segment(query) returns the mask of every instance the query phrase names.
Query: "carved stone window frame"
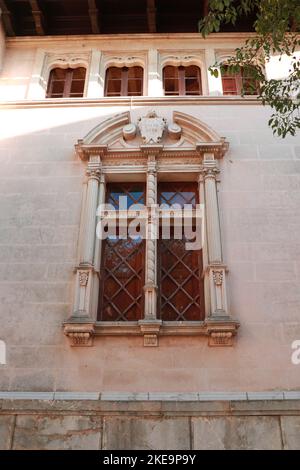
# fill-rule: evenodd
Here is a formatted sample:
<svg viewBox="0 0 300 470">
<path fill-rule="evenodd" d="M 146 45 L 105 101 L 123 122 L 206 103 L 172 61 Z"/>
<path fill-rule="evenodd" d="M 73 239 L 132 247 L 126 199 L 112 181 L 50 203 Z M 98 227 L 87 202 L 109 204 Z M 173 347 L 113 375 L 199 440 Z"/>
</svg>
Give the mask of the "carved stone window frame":
<svg viewBox="0 0 300 470">
<path fill-rule="evenodd" d="M 143 96 L 147 96 L 148 90 L 148 63 L 147 59 L 148 51 L 142 52 L 137 52 L 133 51 L 129 53 L 120 53 L 120 51 L 107 51 L 102 53 L 100 69 L 100 77 L 102 77 L 103 85 L 102 96 L 104 96 L 106 72 L 108 68 L 113 67 L 118 67 L 118 68 L 138 66 L 143 68 Z"/>
<path fill-rule="evenodd" d="M 84 52 L 80 51 L 76 52 L 54 52 L 41 49 L 38 49 L 28 90 L 27 97 L 29 99 L 46 99 L 46 94 L 51 70 L 58 68 L 66 69 L 71 68 L 84 67 L 86 70 L 86 76 L 84 92 L 84 97 L 88 96 L 87 95 L 89 85 L 90 65 L 92 56 L 92 52 Z"/>
<path fill-rule="evenodd" d="M 228 148 L 228 143 L 202 122 L 190 115 L 181 112 L 173 111 L 173 121 L 168 123 L 166 119 L 158 116 L 153 112 L 131 124 L 129 112 L 116 115 L 101 123 L 76 145 L 77 154 L 86 164 L 86 180 L 84 184 L 82 210 L 77 264 L 75 268 L 75 294 L 73 315 L 64 322 L 64 333 L 71 341 L 71 346 L 92 346 L 94 336 L 113 335 L 139 335 L 144 337 L 144 346 L 157 346 L 159 336 L 172 335 L 196 335 L 209 337 L 209 346 L 231 346 L 240 324 L 230 316 L 228 309 L 226 287 L 227 268 L 223 260 L 217 187 L 220 181 L 219 177 L 220 173 L 218 161 L 223 158 Z M 96 239 L 97 206 L 105 201 L 105 181 L 146 181 L 146 203 L 148 207 L 157 202 L 157 180 L 169 180 L 171 174 L 174 181 L 198 181 L 200 201 L 204 201 L 206 235 L 203 250 L 203 268 L 205 299 L 205 321 L 193 321 L 165 322 L 158 319 L 157 312 L 157 242 L 149 237 L 146 241 L 145 277 L 144 293 L 145 297 L 144 319 L 136 322 L 98 322 L 97 318 L 102 241 Z M 152 230 L 153 221 L 148 220 L 148 230 Z"/>
<path fill-rule="evenodd" d="M 233 49 L 231 50 L 216 50 L 215 53 L 216 58 L 216 62 L 221 63 L 226 66 L 228 59 L 229 61 L 230 57 L 235 56 L 235 50 Z M 222 95 L 225 96 L 229 96 L 224 94 L 223 90 L 222 77 L 220 69 L 221 68 L 218 68 L 219 74 L 218 79 L 220 83 L 220 87 L 222 91 Z M 245 94 L 244 97 L 251 96 L 259 96 L 254 94 L 250 95 Z M 236 95 L 229 95 L 232 96 L 242 96 L 238 94 Z"/>
<path fill-rule="evenodd" d="M 182 51 L 164 51 L 159 51 L 160 56 L 159 65 L 159 74 L 162 85 L 163 83 L 163 68 L 169 65 L 177 67 L 182 66 L 186 67 L 193 65 L 199 67 L 200 71 L 202 91 L 202 97 L 209 94 L 208 82 L 207 77 L 207 69 L 205 57 L 205 51 L 190 51 L 186 50 Z"/>
</svg>

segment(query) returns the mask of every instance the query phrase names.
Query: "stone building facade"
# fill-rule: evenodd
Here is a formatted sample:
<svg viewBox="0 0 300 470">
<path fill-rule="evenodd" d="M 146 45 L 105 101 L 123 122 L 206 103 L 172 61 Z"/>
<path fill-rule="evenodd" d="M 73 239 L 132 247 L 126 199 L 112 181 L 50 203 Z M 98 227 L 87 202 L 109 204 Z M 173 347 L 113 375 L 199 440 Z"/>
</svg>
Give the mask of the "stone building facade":
<svg viewBox="0 0 300 470">
<path fill-rule="evenodd" d="M 0 387 L 0 447 L 5 449 L 52 448 L 170 448 L 273 448 L 300 448 L 300 367 L 297 363 L 300 338 L 300 137 L 274 138 L 267 124 L 271 112 L 254 97 L 225 94 L 221 76 L 212 77 L 207 68 L 218 60 L 226 60 L 233 49 L 243 43 L 249 33 L 214 33 L 205 40 L 197 33 L 7 37 L 2 26 L 0 37 L 1 163 L 0 178 L 0 338 L 1 342 Z M 161 294 L 157 243 L 147 238 L 143 255 L 142 316 L 136 320 L 102 321 L 99 308 L 104 250 L 96 235 L 96 211 L 110 184 L 144 184 L 146 206 L 156 202 L 160 184 L 174 183 L 197 184 L 197 198 L 204 204 L 205 238 L 202 254 L 203 317 L 198 320 L 162 320 L 158 298 Z M 107 69 L 129 69 L 133 67 L 143 68 L 142 96 L 107 96 Z M 83 97 L 46 97 L 52 69 L 71 70 L 86 69 Z M 164 67 L 185 69 L 192 66 L 200 70 L 201 94 L 165 94 Z M 274 60 L 266 71 L 275 79 L 287 71 Z M 146 213 L 147 228 L 152 229 Z"/>
</svg>

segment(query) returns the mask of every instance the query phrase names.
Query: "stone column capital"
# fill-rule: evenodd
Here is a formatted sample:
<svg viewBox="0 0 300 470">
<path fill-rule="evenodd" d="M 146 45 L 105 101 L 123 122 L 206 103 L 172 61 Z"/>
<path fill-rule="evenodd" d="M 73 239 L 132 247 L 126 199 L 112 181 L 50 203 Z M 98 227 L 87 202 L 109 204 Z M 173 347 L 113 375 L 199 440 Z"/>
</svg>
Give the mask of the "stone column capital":
<svg viewBox="0 0 300 470">
<path fill-rule="evenodd" d="M 216 180 L 220 172 L 219 168 L 215 164 L 211 165 L 204 165 L 199 177 L 199 179 L 212 179 Z"/>
<path fill-rule="evenodd" d="M 86 171 L 86 174 L 89 180 L 91 179 L 95 179 L 99 182 L 101 182 L 102 172 L 103 171 L 99 168 L 90 168 L 88 167 Z"/>
</svg>

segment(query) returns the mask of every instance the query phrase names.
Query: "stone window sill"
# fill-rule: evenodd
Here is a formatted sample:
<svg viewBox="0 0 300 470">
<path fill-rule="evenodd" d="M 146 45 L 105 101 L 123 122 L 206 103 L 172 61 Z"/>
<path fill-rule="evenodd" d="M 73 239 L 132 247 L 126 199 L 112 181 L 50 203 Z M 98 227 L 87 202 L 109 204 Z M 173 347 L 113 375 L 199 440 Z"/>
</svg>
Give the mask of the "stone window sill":
<svg viewBox="0 0 300 470">
<path fill-rule="evenodd" d="M 136 322 L 92 322 L 85 319 L 80 319 L 72 318 L 63 323 L 64 333 L 68 338 L 72 346 L 92 346 L 94 337 L 111 336 L 142 336 L 144 346 L 149 347 L 158 346 L 159 336 L 204 336 L 208 337 L 208 346 L 232 346 L 234 338 L 239 327 L 239 323 L 232 319 L 219 317 L 209 318 L 204 321 L 194 322 L 183 321 L 167 322 L 163 322 L 159 320 L 143 320 Z"/>
</svg>

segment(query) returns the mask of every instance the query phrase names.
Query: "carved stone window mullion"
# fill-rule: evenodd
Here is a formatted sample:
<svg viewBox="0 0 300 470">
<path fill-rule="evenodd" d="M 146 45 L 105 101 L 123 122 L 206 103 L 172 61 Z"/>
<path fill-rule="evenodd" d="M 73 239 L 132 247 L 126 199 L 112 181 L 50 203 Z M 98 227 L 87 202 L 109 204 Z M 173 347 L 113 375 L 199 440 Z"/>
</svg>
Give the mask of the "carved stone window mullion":
<svg viewBox="0 0 300 470">
<path fill-rule="evenodd" d="M 158 223 L 156 210 L 157 198 L 157 165 L 155 152 L 148 155 L 147 174 L 147 195 L 146 200 L 148 212 L 146 248 L 146 264 L 145 275 L 144 298 L 145 302 L 144 313 L 144 319 L 139 322 L 142 333 L 144 337 L 144 346 L 158 346 L 158 335 L 162 322 L 157 319 L 157 239 Z M 148 151 L 144 147 L 144 151 Z"/>
</svg>

